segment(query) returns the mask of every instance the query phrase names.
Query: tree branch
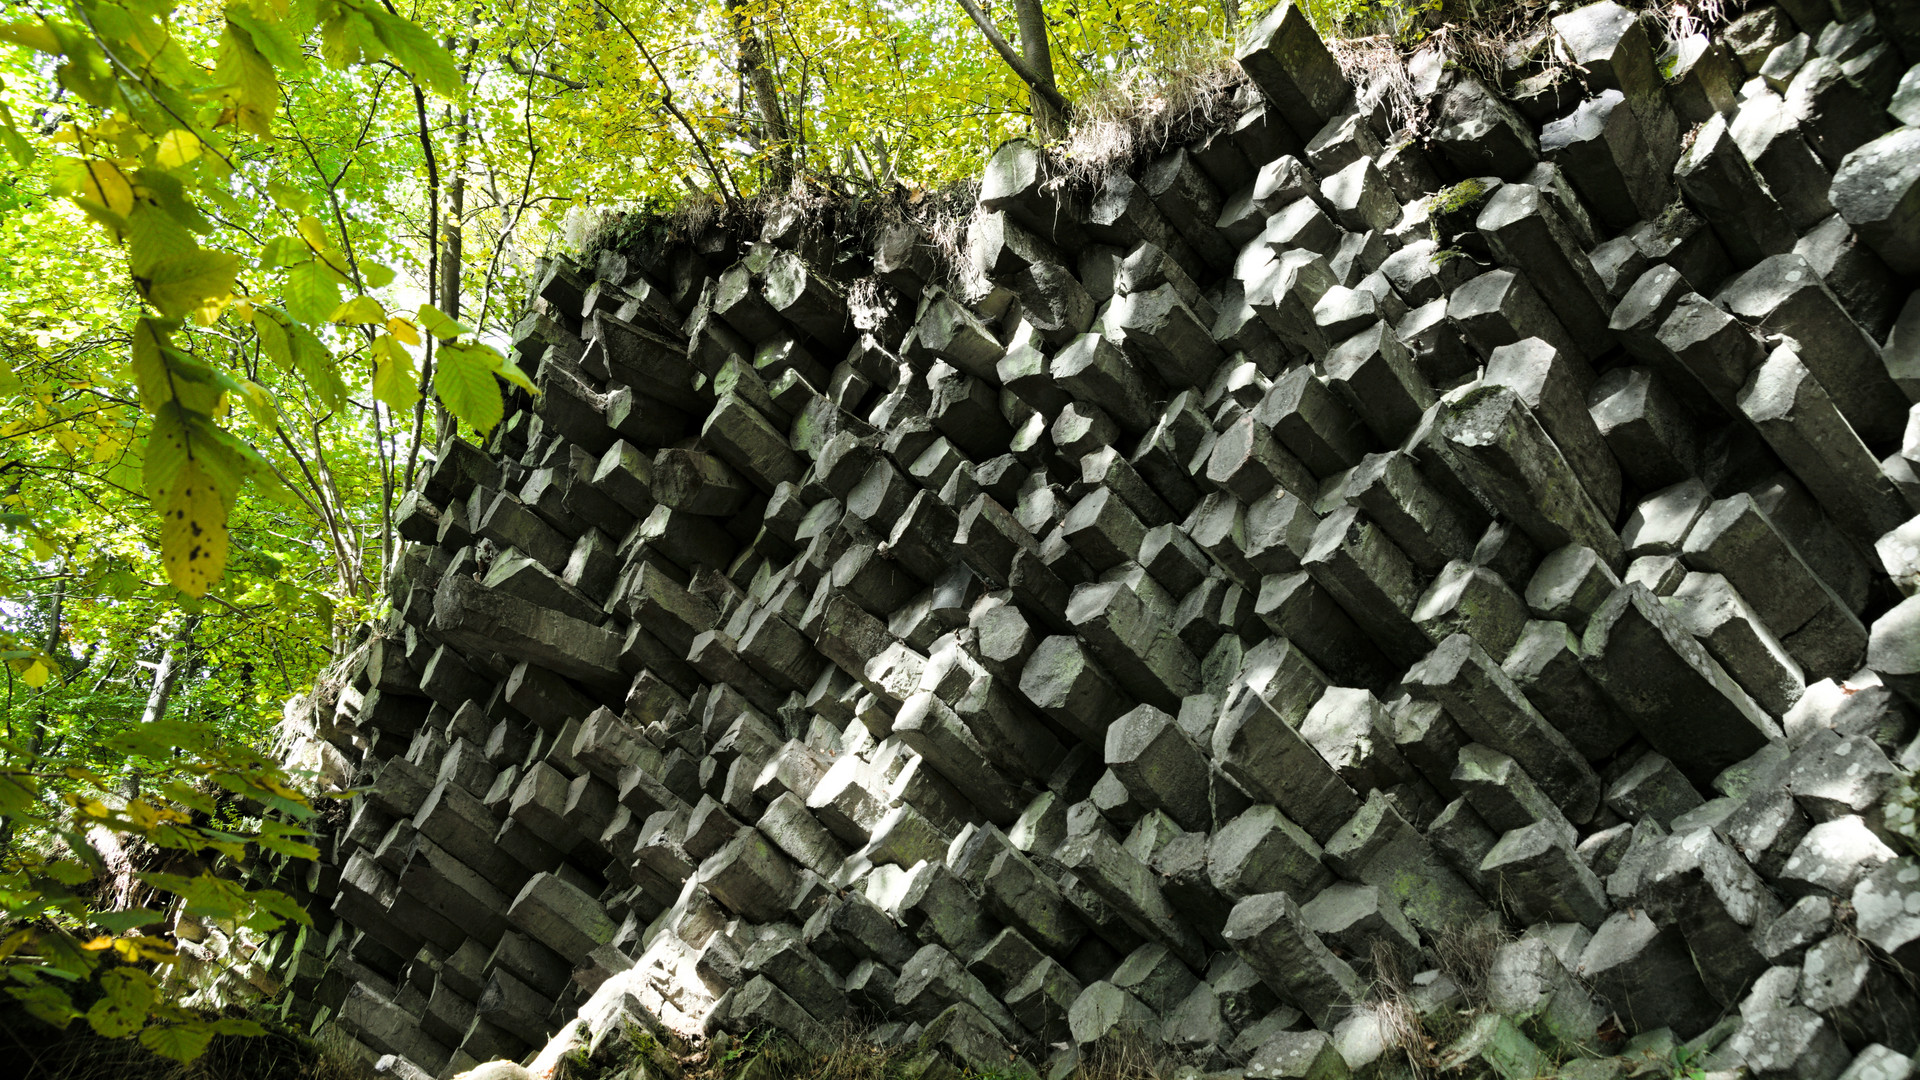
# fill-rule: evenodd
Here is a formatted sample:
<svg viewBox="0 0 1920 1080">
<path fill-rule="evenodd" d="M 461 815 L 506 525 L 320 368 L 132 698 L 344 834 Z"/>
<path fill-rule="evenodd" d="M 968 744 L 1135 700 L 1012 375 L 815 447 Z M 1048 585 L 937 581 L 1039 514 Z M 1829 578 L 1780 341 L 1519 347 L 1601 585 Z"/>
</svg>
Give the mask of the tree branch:
<svg viewBox="0 0 1920 1080">
<path fill-rule="evenodd" d="M 1048 80 L 1041 77 L 999 32 L 975 0 L 958 0 L 961 5 L 1009 67 L 1026 83 L 1032 92 L 1060 111 L 1063 117 L 1072 115 L 1072 106 Z"/>
<path fill-rule="evenodd" d="M 731 176 L 730 172 L 723 173 L 709 153 L 706 144 L 688 118 L 673 102 L 672 86 L 654 60 L 651 54 L 623 18 L 602 0 L 594 0 L 595 4 L 612 17 L 630 39 L 660 84 L 662 105 L 678 120 L 689 135 L 717 185 L 724 200 L 731 206 L 735 203 L 738 187 L 737 182 L 732 182 L 735 192 L 731 193 L 727 190 Z"/>
<path fill-rule="evenodd" d="M 522 65 L 510 51 L 502 53 L 502 59 L 512 71 L 524 78 L 540 77 L 574 91 L 586 91 L 590 84 L 569 79 L 553 72 L 530 65 Z"/>
</svg>

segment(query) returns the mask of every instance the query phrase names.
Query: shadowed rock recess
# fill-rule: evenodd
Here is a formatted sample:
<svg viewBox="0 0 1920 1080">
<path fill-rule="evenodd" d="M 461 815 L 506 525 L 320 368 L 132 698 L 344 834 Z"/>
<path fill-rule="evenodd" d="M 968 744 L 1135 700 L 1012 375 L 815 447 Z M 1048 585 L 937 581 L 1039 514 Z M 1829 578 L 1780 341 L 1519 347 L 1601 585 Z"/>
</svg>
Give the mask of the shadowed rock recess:
<svg viewBox="0 0 1920 1080">
<path fill-rule="evenodd" d="M 1693 1062 L 1761 1077 L 1901 1078 L 1919 1041 L 1920 865 L 1885 813 L 1920 752 L 1920 419 L 1920 37 L 1901 5 L 1794 0 L 1657 55 L 1658 31 L 1611 2 L 1553 17 L 1562 81 L 1505 89 L 1415 58 L 1426 138 L 1399 144 L 1291 6 L 1250 29 L 1238 56 L 1248 80 L 1224 129 L 1074 193 L 1028 143 L 1003 146 L 987 168 L 957 281 L 911 222 L 859 241 L 778 214 L 762 233 L 613 245 L 592 270 L 552 261 L 515 339 L 543 393 L 518 399 L 483 449 L 448 441 L 404 502 L 390 618 L 312 706 L 311 756 L 367 788 L 315 876 L 319 926 L 293 950 L 295 988 L 367 1048 L 438 1075 L 639 1023 L 661 1042 L 765 1027 L 824 1043 L 847 1021 L 984 1073 L 1057 1072 L 1113 1030 L 1131 1027 L 1202 1068 L 1281 1078 L 1407 1073 L 1393 1038 L 1412 1014 L 1484 1010 L 1431 1052 L 1446 1066 L 1524 1080 L 1568 1058 L 1692 1040 Z M 1434 970 L 1472 924 L 1502 926 L 1470 987 Z"/>
</svg>

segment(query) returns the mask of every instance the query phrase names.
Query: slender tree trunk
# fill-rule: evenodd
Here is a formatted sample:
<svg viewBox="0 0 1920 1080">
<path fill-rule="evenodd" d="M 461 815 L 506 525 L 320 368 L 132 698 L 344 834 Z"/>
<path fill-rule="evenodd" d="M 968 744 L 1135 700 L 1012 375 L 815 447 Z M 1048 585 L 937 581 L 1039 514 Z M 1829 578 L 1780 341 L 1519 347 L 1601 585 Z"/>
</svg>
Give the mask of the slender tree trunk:
<svg viewBox="0 0 1920 1080">
<path fill-rule="evenodd" d="M 173 640 L 163 653 L 154 673 L 154 678 L 139 723 L 143 726 L 158 722 L 165 716 L 178 681 L 189 663 L 193 648 L 193 637 L 202 618 L 199 614 L 188 615 Z M 126 796 L 130 799 L 139 794 L 139 777 L 137 772 L 130 772 L 124 788 Z"/>
<path fill-rule="evenodd" d="M 440 179 L 427 116 L 424 95 L 416 83 L 412 88 L 415 104 L 419 140 L 428 177 L 427 194 L 427 287 L 429 304 L 439 307 L 439 275 L 433 271 L 438 264 Z M 411 485 L 425 426 L 425 417 L 429 399 L 434 397 L 433 380 L 435 338 L 428 333 L 424 337 L 424 349 L 420 383 L 422 397 L 415 403 L 407 481 Z M 445 436 L 447 426 L 446 409 L 436 408 L 436 443 Z"/>
<path fill-rule="evenodd" d="M 743 0 L 727 0 L 727 8 L 737 47 L 740 71 L 751 88 L 766 130 L 763 148 L 770 160 L 770 178 L 774 189 L 784 192 L 790 185 L 793 175 L 794 139 L 771 71 L 766 63 L 764 48 L 752 25 Z"/>
<path fill-rule="evenodd" d="M 1053 99 L 1059 98 L 1051 55 L 1047 21 L 1042 0 L 1015 0 L 1016 21 L 1022 55 L 1028 66 L 1047 88 L 1054 91 Z M 1066 130 L 1065 115 L 1039 87 L 1029 86 L 1030 105 L 1037 130 L 1044 140 L 1051 141 L 1064 137 Z"/>
<path fill-rule="evenodd" d="M 1024 56 L 1006 40 L 976 0 L 958 0 L 978 29 L 1015 74 L 1029 87 L 1030 100 L 1039 104 L 1032 108 L 1037 132 L 1045 141 L 1065 135 L 1065 122 L 1071 112 L 1071 105 L 1059 92 L 1054 83 L 1042 0 L 1016 0 L 1016 13 L 1028 55 Z M 1029 58 L 1045 63 L 1045 70 L 1036 70 Z"/>
<path fill-rule="evenodd" d="M 1222 0 L 1222 5 L 1227 30 L 1230 37 L 1237 32 L 1239 17 L 1239 5 L 1238 0 Z"/>
<path fill-rule="evenodd" d="M 449 163 L 452 175 L 448 178 L 446 217 L 443 227 L 444 240 L 440 260 L 441 280 L 438 291 L 442 310 L 455 320 L 460 318 L 461 296 L 461 275 L 463 268 L 463 234 L 466 151 L 472 117 L 469 111 L 463 111 L 458 122 L 452 159 Z"/>
</svg>

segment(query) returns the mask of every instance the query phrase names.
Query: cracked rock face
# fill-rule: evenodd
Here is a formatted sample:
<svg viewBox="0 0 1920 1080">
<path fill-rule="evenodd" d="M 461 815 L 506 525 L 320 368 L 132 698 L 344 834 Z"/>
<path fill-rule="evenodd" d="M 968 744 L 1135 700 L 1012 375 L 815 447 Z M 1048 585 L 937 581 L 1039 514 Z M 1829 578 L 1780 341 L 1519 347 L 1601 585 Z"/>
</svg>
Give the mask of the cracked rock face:
<svg viewBox="0 0 1920 1080">
<path fill-rule="evenodd" d="M 856 1016 L 866 1038 L 982 1072 L 1058 1070 L 1116 1038 L 1138 1039 L 1215 1073 L 1322 1078 L 1399 1066 L 1396 1011 L 1478 1010 L 1433 1056 L 1451 1068 L 1530 1078 L 1550 1061 L 1609 1076 L 1625 1039 L 1667 1029 L 1703 1069 L 1822 1080 L 1905 1076 L 1920 1033 L 1901 980 L 1920 975 L 1920 872 L 1893 804 L 1920 758 L 1920 611 L 1912 553 L 1920 527 L 1919 362 L 1920 154 L 1904 23 L 1802 3 L 1756 6 L 1718 34 L 1672 44 L 1633 10 L 1606 1 L 1557 14 L 1540 45 L 1582 65 L 1583 83 L 1522 80 L 1517 100 L 1423 52 L 1412 83 L 1435 122 L 1417 139 L 1365 105 L 1297 7 L 1283 5 L 1245 33 L 1236 55 L 1247 78 L 1220 128 L 1079 191 L 1056 184 L 1047 154 L 1016 140 L 991 158 L 962 267 L 945 267 L 915 219 L 865 238 L 805 220 L 549 260 L 513 344 L 539 385 L 480 446 L 449 440 L 402 503 L 389 618 L 340 666 L 340 689 L 308 703 L 303 759 L 368 790 L 304 884 L 318 931 L 268 950 L 301 999 L 362 1045 L 432 1075 L 488 1078 L 635 1024 L 668 1051 L 704 1034 L 772 1028 L 819 1047 Z M 1476 923 L 1503 930 L 1480 972 L 1440 971 Z M 1483 976 L 1490 1005 L 1462 1001 L 1460 976 Z M 1379 997 L 1389 974 L 1413 988 L 1404 1003 Z"/>
</svg>

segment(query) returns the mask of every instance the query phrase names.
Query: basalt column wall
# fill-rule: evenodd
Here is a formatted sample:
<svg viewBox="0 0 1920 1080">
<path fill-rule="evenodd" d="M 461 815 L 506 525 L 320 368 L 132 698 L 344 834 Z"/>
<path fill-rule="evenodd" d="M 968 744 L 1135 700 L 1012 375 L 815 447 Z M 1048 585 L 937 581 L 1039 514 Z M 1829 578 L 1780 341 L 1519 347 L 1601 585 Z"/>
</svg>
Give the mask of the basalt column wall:
<svg viewBox="0 0 1920 1080">
<path fill-rule="evenodd" d="M 514 345 L 537 384 L 484 444 L 446 441 L 404 502 L 388 619 L 317 707 L 311 753 L 366 788 L 313 878 L 327 915 L 296 952 L 295 984 L 355 1039 L 439 1075 L 536 1049 L 577 1015 L 629 1015 L 662 1037 L 765 1028 L 824 1041 L 849 1017 L 978 1069 L 1050 1068 L 1125 1027 L 1206 1068 L 1313 1077 L 1397 1067 L 1378 991 L 1404 972 L 1419 1010 L 1457 1010 L 1469 988 L 1436 974 L 1436 947 L 1496 925 L 1483 1012 L 1441 1056 L 1515 1078 L 1659 1029 L 1757 1077 L 1902 1076 L 1919 1039 L 1920 873 L 1891 795 L 1920 760 L 1920 516 L 1920 298 L 1920 42 L 1905 4 L 1792 0 L 1680 43 L 1611 1 L 1564 11 L 1517 47 L 1505 81 L 1421 52 L 1408 63 L 1419 137 L 1392 132 L 1405 113 L 1355 91 L 1299 11 L 1285 5 L 1246 34 L 1238 59 L 1246 79 L 1221 127 L 1090 185 L 1061 183 L 1041 150 L 1012 142 L 988 165 L 957 269 L 910 217 L 855 238 L 793 211 L 744 236 L 720 227 L 673 239 L 662 225 L 545 271 Z"/>
</svg>

